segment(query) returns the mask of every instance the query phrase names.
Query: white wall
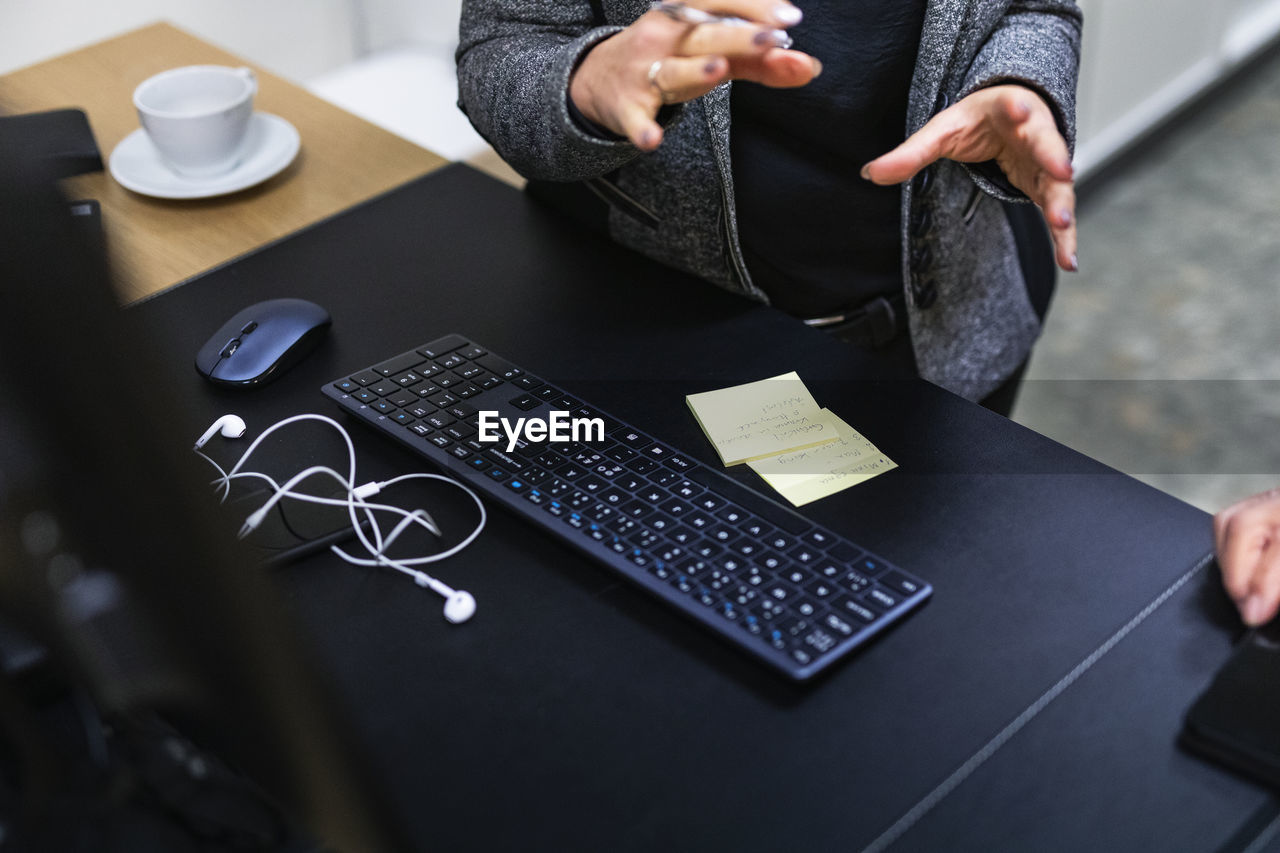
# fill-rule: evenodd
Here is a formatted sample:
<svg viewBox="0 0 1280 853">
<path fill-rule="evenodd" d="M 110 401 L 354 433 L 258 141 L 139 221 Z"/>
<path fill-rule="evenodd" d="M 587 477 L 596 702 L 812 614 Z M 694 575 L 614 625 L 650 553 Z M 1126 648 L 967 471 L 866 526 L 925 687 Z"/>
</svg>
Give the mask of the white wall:
<svg viewBox="0 0 1280 853">
<path fill-rule="evenodd" d="M 1257 53 L 1280 33 L 1280 0 L 1080 0 L 1086 17 L 1079 94 L 1079 140 L 1076 159 L 1079 173 L 1085 174 L 1100 166 L 1165 117 Z"/>
<path fill-rule="evenodd" d="M 357 55 L 353 39 L 353 8 L 360 0 L 0 0 L 0 74 L 157 20 L 166 19 L 273 72 L 301 81 L 352 60 Z M 432 0 L 421 0 L 423 5 L 433 5 Z"/>
</svg>

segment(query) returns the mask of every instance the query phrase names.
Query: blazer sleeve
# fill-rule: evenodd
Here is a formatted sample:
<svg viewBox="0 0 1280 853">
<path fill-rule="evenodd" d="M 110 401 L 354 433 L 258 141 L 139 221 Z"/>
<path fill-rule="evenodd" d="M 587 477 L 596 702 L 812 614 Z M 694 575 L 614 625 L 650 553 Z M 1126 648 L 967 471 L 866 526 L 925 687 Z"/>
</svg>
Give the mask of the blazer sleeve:
<svg viewBox="0 0 1280 853">
<path fill-rule="evenodd" d="M 1050 106 L 1069 150 L 1074 152 L 1076 136 L 1076 91 L 1079 67 L 1082 14 L 1075 0 L 1014 0 L 980 49 L 969 69 L 959 94 L 960 98 L 980 89 L 1005 83 L 1018 83 L 1039 92 Z M 993 162 L 974 166 L 968 169 L 983 191 L 1007 201 L 1027 201 L 1026 196 L 1009 183 L 997 165 Z"/>
<path fill-rule="evenodd" d="M 609 173 L 641 154 L 626 140 L 610 139 L 591 132 L 571 116 L 568 107 L 569 80 L 574 69 L 592 47 L 622 29 L 618 26 L 597 26 L 590 2 L 583 0 L 463 0 L 457 55 L 459 106 L 479 132 L 511 166 L 527 178 L 564 181 L 581 180 Z"/>
</svg>

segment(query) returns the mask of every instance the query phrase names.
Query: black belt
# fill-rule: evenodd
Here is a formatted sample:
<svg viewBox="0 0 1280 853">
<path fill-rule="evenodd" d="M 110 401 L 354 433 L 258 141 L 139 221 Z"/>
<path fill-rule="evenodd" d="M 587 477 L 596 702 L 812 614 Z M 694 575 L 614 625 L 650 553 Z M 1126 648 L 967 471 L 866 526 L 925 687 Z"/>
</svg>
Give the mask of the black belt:
<svg viewBox="0 0 1280 853">
<path fill-rule="evenodd" d="M 886 296 L 878 296 L 847 312 L 821 317 L 802 320 L 807 325 L 821 329 L 848 343 L 868 349 L 877 349 L 885 346 L 906 330 L 908 326 L 905 298 L 901 292 Z"/>
</svg>

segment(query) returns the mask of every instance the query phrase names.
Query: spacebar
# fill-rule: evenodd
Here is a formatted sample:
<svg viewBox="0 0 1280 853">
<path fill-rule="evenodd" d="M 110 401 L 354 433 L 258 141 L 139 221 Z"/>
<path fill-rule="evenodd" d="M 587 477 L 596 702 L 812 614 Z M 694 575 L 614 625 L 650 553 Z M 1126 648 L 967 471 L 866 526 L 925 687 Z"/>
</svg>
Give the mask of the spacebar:
<svg viewBox="0 0 1280 853">
<path fill-rule="evenodd" d="M 708 468 L 698 466 L 685 475 L 690 479 L 726 498 L 744 509 L 757 515 L 774 525 L 794 535 L 799 535 L 810 529 L 813 525 L 802 517 L 767 499 L 744 486 Z"/>
</svg>

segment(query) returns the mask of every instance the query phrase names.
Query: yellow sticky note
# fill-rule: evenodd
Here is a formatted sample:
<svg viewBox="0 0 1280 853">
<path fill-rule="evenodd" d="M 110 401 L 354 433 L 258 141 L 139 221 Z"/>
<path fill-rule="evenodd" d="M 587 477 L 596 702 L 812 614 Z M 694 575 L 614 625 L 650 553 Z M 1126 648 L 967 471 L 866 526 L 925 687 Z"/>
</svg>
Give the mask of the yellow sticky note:
<svg viewBox="0 0 1280 853">
<path fill-rule="evenodd" d="M 688 395 L 686 400 L 694 416 L 726 466 L 806 447 L 833 442 L 838 438 L 837 428 L 826 411 L 820 408 L 795 371 L 775 377 L 720 390 Z"/>
<path fill-rule="evenodd" d="M 834 414 L 824 409 L 822 414 L 836 425 L 839 437 L 837 441 L 819 446 L 780 454 L 748 463 L 761 477 L 795 506 L 800 506 L 866 481 L 897 466 L 855 430 Z"/>
</svg>

